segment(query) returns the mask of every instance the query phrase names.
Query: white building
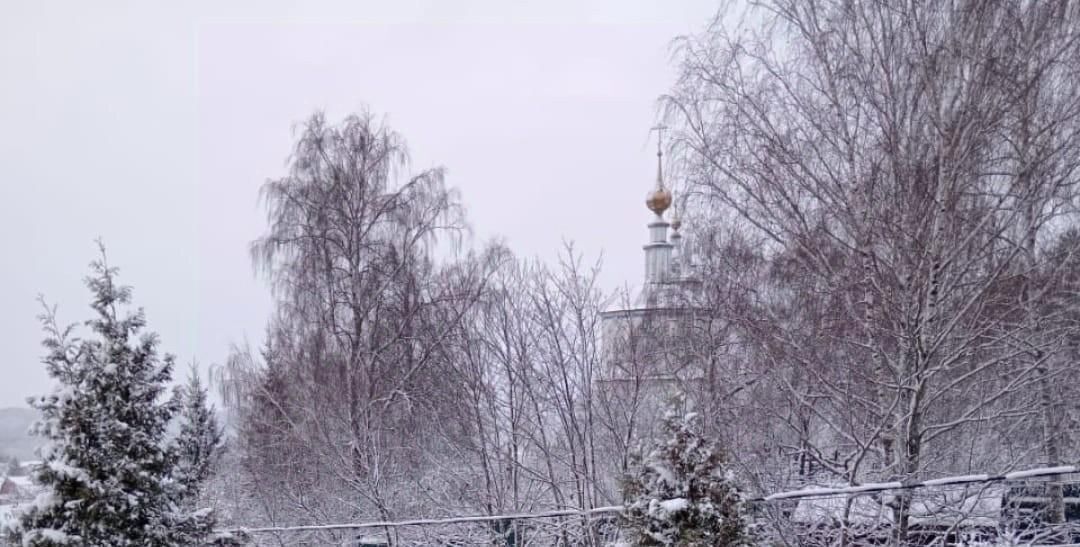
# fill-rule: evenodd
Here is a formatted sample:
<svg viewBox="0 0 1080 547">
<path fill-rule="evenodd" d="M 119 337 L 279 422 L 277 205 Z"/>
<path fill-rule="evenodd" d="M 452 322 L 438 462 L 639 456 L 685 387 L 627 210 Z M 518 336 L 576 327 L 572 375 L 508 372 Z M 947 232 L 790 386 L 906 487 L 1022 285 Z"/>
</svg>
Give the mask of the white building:
<svg viewBox="0 0 1080 547">
<path fill-rule="evenodd" d="M 662 153 L 658 147 L 656 184 L 646 197 L 645 204 L 652 216 L 647 225 L 648 239 L 644 246 L 644 273 L 640 287 L 632 289 L 601 315 L 605 366 L 602 383 L 606 392 L 624 408 L 627 419 L 626 426 L 644 435 L 652 429 L 668 400 L 678 393 L 688 394 L 688 382 L 694 383 L 702 377 L 693 341 L 700 311 L 693 303 L 700 284 L 696 279 L 692 253 L 683 234 L 678 209 L 672 209 L 674 198 L 663 177 Z"/>
</svg>

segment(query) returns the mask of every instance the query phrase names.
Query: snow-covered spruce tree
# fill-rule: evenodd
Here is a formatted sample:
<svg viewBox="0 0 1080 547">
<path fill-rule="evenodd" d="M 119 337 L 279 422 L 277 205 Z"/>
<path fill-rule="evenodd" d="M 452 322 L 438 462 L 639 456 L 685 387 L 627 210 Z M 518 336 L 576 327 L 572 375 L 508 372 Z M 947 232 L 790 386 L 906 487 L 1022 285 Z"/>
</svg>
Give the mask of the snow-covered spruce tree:
<svg viewBox="0 0 1080 547">
<path fill-rule="evenodd" d="M 180 418 L 180 431 L 176 441 L 178 464 L 176 478 L 183 490 L 183 505 L 192 509 L 199 501 L 202 491 L 202 486 L 210 476 L 221 448 L 223 432 L 218 424 L 214 409 L 207 401 L 207 391 L 203 385 L 197 370 L 193 365 L 186 385 L 181 390 L 180 395 L 182 402 Z"/>
<path fill-rule="evenodd" d="M 51 394 L 29 401 L 43 415 L 32 431 L 46 440 L 39 452 L 43 462 L 32 474 L 45 491 L 21 514 L 12 531 L 16 542 L 27 547 L 77 546 L 84 547 L 169 547 L 185 545 L 203 516 L 183 513 L 178 505 L 182 492 L 173 477 L 177 465 L 176 448 L 168 441 L 165 429 L 178 410 L 179 401 L 167 392 L 174 363 L 172 356 L 157 356 L 158 336 L 144 331 L 145 321 L 142 309 L 130 314 L 121 310 L 130 301 L 130 288 L 115 284 L 116 271 L 108 266 L 102 249 L 102 258 L 93 264 L 93 275 L 87 279 L 97 317 L 86 323 L 93 335 L 83 340 L 73 337 L 73 327 L 59 328 L 51 309 L 43 317 L 48 352 L 43 363 L 58 385 Z"/>
<path fill-rule="evenodd" d="M 177 539 L 184 545 L 192 545 L 211 541 L 210 535 L 216 523 L 213 512 L 208 508 L 199 508 L 202 497 L 202 487 L 210 476 L 221 446 L 223 432 L 219 427 L 212 407 L 207 400 L 207 392 L 202 383 L 196 367 L 192 365 L 187 384 L 179 389 L 178 398 L 182 401 L 179 418 L 179 434 L 175 440 L 176 462 L 174 477 L 178 491 L 179 508 L 192 516 L 176 528 Z"/>
<path fill-rule="evenodd" d="M 663 430 L 667 438 L 655 444 L 644 458 L 641 453 L 633 454 L 631 470 L 623 483 L 624 504 L 623 525 L 631 545 L 644 546 L 716 547 L 746 546 L 750 544 L 747 520 L 744 515 L 741 495 L 726 465 L 722 451 L 714 444 L 704 439 L 691 428 L 695 414 L 682 414 L 670 409 L 664 417 Z"/>
</svg>

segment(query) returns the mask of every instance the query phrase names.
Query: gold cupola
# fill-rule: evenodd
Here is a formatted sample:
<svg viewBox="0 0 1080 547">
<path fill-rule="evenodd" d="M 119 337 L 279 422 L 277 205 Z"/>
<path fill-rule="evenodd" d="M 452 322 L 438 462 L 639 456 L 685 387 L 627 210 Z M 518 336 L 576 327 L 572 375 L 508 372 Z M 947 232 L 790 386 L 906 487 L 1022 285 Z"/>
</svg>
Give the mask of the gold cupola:
<svg viewBox="0 0 1080 547">
<path fill-rule="evenodd" d="M 673 195 L 664 185 L 662 167 L 662 153 L 661 144 L 658 139 L 657 148 L 657 165 L 656 188 L 648 193 L 645 202 L 648 209 L 655 213 L 658 217 L 662 217 L 664 212 L 672 205 Z"/>
<path fill-rule="evenodd" d="M 651 192 L 650 192 L 645 201 L 647 208 L 654 212 L 658 216 L 662 216 L 665 211 L 671 206 L 672 200 L 672 194 L 667 190 L 663 188 L 659 188 Z"/>
</svg>

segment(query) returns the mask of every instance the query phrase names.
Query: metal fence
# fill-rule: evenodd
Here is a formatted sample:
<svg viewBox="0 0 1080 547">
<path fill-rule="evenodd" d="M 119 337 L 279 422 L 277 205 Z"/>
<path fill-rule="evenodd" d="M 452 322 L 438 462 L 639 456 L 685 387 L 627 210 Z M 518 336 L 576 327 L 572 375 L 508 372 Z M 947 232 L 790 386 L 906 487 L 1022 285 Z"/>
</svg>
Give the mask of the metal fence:
<svg viewBox="0 0 1080 547">
<path fill-rule="evenodd" d="M 1036 469 L 997 475 L 968 475 L 905 483 L 892 482 L 831 487 L 810 487 L 747 500 L 757 542 L 763 545 L 821 547 L 844 546 L 897 545 L 902 535 L 905 545 L 945 546 L 964 545 L 975 547 L 1045 545 L 1080 545 L 1080 482 L 1062 481 L 1063 477 L 1077 477 L 1080 467 L 1068 466 Z M 245 536 L 250 545 L 300 546 L 399 547 L 439 546 L 454 547 L 481 546 L 504 547 L 606 547 L 624 542 L 617 524 L 622 507 L 602 507 L 586 511 L 568 510 L 535 513 L 302 526 L 243 528 L 227 531 Z M 1063 483 L 1061 491 L 1067 519 L 1062 523 L 1050 523 L 1045 512 L 1049 485 Z M 906 514 L 906 527 L 902 532 L 895 527 L 900 509 Z"/>
<path fill-rule="evenodd" d="M 243 537 L 252 545 L 296 546 L 401 547 L 465 547 L 472 546 L 519 547 L 576 546 L 600 547 L 618 544 L 620 540 L 617 517 L 622 507 L 604 507 L 585 511 L 573 510 L 488 516 L 469 516 L 438 519 L 420 519 L 403 521 L 304 526 L 229 529 L 228 533 Z"/>
</svg>

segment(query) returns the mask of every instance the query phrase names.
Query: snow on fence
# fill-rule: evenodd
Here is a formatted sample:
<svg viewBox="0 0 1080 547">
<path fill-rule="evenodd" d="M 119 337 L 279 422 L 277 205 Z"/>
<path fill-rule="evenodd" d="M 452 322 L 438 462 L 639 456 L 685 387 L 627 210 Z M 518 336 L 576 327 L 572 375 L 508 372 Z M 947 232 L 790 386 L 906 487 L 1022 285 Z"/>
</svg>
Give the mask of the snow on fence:
<svg viewBox="0 0 1080 547">
<path fill-rule="evenodd" d="M 986 474 L 957 476 L 905 483 L 898 482 L 870 483 L 832 488 L 808 488 L 771 494 L 762 498 L 757 498 L 750 501 L 774 501 L 784 499 L 791 499 L 852 494 L 862 494 L 882 492 L 893 490 L 912 489 L 939 486 L 1001 482 L 1053 476 L 1080 472 L 1080 467 L 1074 466 L 1058 466 L 1032 469 L 991 476 Z"/>
<path fill-rule="evenodd" d="M 796 545 L 832 545 L 841 533 L 853 544 L 879 544 L 889 532 L 891 492 L 914 490 L 911 505 L 911 530 L 925 545 L 1032 545 L 1044 543 L 1063 545 L 1080 534 L 1074 523 L 1065 526 L 1015 529 L 1002 520 L 1004 484 L 1080 473 L 1080 465 L 1038 468 L 1002 474 L 961 475 L 914 482 L 890 482 L 824 487 L 812 487 L 776 493 L 747 500 L 763 529 L 779 535 L 797 534 Z M 573 509 L 526 513 L 297 526 L 272 526 L 229 529 L 222 533 L 245 534 L 257 545 L 301 546 L 330 545 L 357 547 L 467 546 L 482 545 L 505 547 L 576 546 L 601 547 L 620 542 L 617 518 L 623 507 L 609 506 L 582 511 Z"/>
<path fill-rule="evenodd" d="M 250 537 L 256 545 L 300 546 L 333 545 L 353 547 L 377 547 L 392 545 L 397 547 L 428 546 L 462 547 L 477 545 L 516 547 L 567 545 L 596 546 L 611 545 L 619 539 L 615 516 L 622 511 L 622 507 L 612 506 L 586 510 L 558 510 L 533 513 L 463 516 L 455 517 L 320 525 L 242 528 L 220 531 L 224 534 Z"/>
</svg>

